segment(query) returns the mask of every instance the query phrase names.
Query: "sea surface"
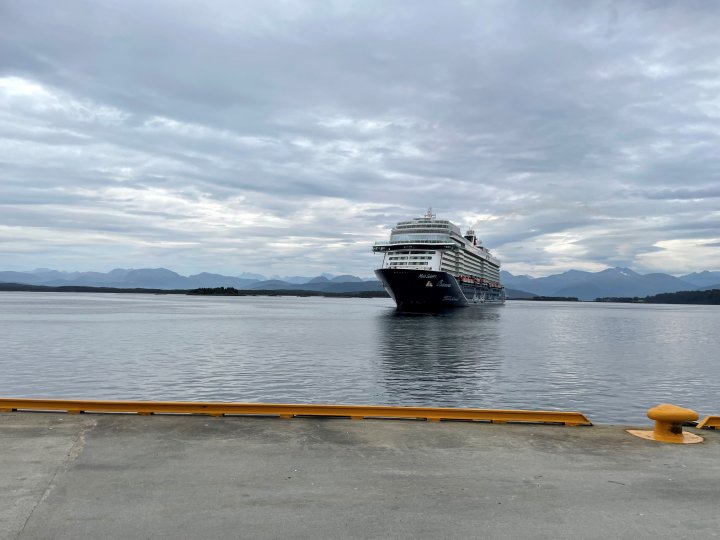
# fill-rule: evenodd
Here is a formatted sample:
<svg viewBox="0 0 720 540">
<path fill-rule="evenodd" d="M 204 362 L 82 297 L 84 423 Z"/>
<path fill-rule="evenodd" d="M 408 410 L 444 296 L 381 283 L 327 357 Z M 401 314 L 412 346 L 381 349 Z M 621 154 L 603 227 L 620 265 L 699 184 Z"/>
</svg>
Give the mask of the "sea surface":
<svg viewBox="0 0 720 540">
<path fill-rule="evenodd" d="M 280 297 L 205 297 L 174 295 L 2 292 L 0 296 L 0 397 L 42 397 L 308 403 L 376 404 L 576 410 L 586 413 L 594 422 L 647 423 L 646 409 L 665 401 L 693 408 L 702 414 L 720 413 L 720 307 L 511 301 L 503 306 L 477 306 L 434 315 L 398 315 L 390 299 L 352 299 Z"/>
</svg>

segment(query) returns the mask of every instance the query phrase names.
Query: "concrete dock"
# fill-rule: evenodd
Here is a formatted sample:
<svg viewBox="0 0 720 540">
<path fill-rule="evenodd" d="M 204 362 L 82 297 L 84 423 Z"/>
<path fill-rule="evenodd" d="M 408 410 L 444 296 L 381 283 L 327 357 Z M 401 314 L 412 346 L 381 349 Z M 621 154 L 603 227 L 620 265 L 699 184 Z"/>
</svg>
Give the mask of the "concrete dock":
<svg viewBox="0 0 720 540">
<path fill-rule="evenodd" d="M 572 427 L 471 423 L 307 418 L 287 420 L 275 418 L 92 414 L 14 412 L 0 414 L 0 539 L 158 538 L 197 539 L 234 538 L 645 538 L 720 538 L 720 432 L 689 430 L 705 437 L 705 443 L 692 445 L 663 444 L 632 437 L 619 426 Z"/>
</svg>

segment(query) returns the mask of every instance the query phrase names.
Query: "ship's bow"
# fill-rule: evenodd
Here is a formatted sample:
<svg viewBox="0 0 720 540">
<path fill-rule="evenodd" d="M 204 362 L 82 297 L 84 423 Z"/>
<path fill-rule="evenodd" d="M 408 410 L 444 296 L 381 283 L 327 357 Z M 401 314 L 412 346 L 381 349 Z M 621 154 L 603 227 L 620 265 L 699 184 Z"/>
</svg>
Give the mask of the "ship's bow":
<svg viewBox="0 0 720 540">
<path fill-rule="evenodd" d="M 453 276 L 446 272 L 419 270 L 391 269 L 386 268 L 374 270 L 376 275 L 396 303 L 398 309 L 410 311 L 432 311 L 448 307 L 467 306 L 468 302 L 457 281 Z"/>
</svg>

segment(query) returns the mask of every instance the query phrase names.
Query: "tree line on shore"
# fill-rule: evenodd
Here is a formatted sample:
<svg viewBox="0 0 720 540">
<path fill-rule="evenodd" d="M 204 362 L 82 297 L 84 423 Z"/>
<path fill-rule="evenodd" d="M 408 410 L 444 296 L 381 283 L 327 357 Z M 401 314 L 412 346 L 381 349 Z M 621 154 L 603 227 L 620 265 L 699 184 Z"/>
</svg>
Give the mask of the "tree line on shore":
<svg viewBox="0 0 720 540">
<path fill-rule="evenodd" d="M 642 298 L 636 297 L 612 297 L 596 298 L 596 302 L 635 303 L 672 304 L 691 304 L 714 305 L 720 305 L 720 289 L 712 289 L 701 291 L 683 291 L 672 293 L 662 293 Z"/>
<path fill-rule="evenodd" d="M 241 290 L 231 287 L 200 288 L 189 290 L 177 289 L 173 290 L 161 289 L 129 288 L 78 286 L 45 286 L 11 283 L 0 283 L 0 291 L 18 291 L 120 293 L 169 294 L 203 295 L 214 296 L 280 296 L 313 297 L 370 298 L 385 298 L 389 296 L 385 290 L 373 291 L 341 292 L 343 293 L 306 290 Z M 720 305 L 720 288 L 700 291 L 683 291 L 672 293 L 662 293 L 651 296 L 641 297 L 608 297 L 596 298 L 594 302 L 636 303 Z M 555 300 L 572 301 L 578 301 L 577 297 L 558 297 L 538 296 L 530 299 L 541 301 Z"/>
<path fill-rule="evenodd" d="M 231 287 L 216 287 L 212 288 L 200 288 L 187 291 L 186 294 L 191 295 L 226 296 L 285 296 L 308 297 L 331 297 L 354 298 L 382 298 L 390 296 L 384 290 L 378 291 L 367 291 L 345 292 L 340 293 L 323 291 L 301 290 L 277 290 L 273 289 L 269 290 L 241 290 Z"/>
<path fill-rule="evenodd" d="M 162 295 L 169 294 L 224 296 L 285 296 L 308 297 L 312 296 L 323 297 L 362 298 L 384 298 L 389 296 L 384 290 L 374 291 L 334 292 L 303 290 L 241 290 L 231 287 L 200 288 L 191 290 L 181 289 L 120 288 L 106 287 L 76 286 L 47 286 L 11 283 L 0 283 L 0 291 L 7 291 L 66 292 L 89 293 L 121 293 L 154 294 Z"/>
</svg>

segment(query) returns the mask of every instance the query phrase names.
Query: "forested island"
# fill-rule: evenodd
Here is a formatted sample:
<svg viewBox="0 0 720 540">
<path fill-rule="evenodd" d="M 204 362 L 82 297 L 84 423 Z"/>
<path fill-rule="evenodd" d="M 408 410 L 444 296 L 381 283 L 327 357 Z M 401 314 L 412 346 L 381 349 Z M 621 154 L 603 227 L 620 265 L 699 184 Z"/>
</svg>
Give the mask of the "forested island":
<svg viewBox="0 0 720 540">
<path fill-rule="evenodd" d="M 528 299 L 535 301 L 560 301 L 573 302 L 577 302 L 580 300 L 576 297 L 572 297 L 552 296 L 535 296 Z"/>
<path fill-rule="evenodd" d="M 374 291 L 334 292 L 289 289 L 285 290 L 239 290 L 232 287 L 201 288 L 190 290 L 182 289 L 119 288 L 107 287 L 77 286 L 47 286 L 12 283 L 0 283 L 0 291 L 64 292 L 87 293 L 124 293 L 147 294 L 172 294 L 218 296 L 278 296 L 313 297 L 362 298 L 385 298 L 390 297 L 385 290 Z"/>
<path fill-rule="evenodd" d="M 66 286 L 54 286 L 36 285 L 13 283 L 0 283 L 0 291 L 29 292 L 67 292 L 90 293 L 121 293 L 164 294 L 186 294 L 188 290 L 168 289 L 136 288 L 97 287 L 91 286 L 78 286 L 74 285 Z"/>
<path fill-rule="evenodd" d="M 213 288 L 199 288 L 185 292 L 189 295 L 224 296 L 285 296 L 308 297 L 327 297 L 350 298 L 385 298 L 389 297 L 388 293 L 383 290 L 379 291 L 368 291 L 346 292 L 340 293 L 320 291 L 298 290 L 293 289 L 291 290 L 239 290 L 232 287 L 217 287 Z"/>
<path fill-rule="evenodd" d="M 720 289 L 712 289 L 701 291 L 683 291 L 672 293 L 663 293 L 642 298 L 636 297 L 615 297 L 595 298 L 596 302 L 635 303 L 670 304 L 688 304 L 711 305 L 720 305 Z"/>
<path fill-rule="evenodd" d="M 186 294 L 191 295 L 199 295 L 222 296 L 239 296 L 240 292 L 236 289 L 232 287 L 216 287 L 214 288 L 200 288 L 188 291 Z"/>
</svg>

